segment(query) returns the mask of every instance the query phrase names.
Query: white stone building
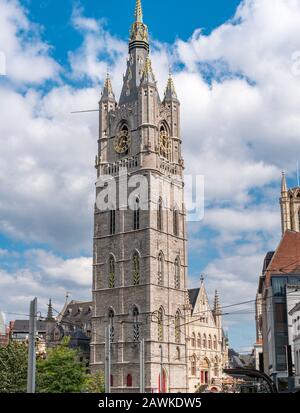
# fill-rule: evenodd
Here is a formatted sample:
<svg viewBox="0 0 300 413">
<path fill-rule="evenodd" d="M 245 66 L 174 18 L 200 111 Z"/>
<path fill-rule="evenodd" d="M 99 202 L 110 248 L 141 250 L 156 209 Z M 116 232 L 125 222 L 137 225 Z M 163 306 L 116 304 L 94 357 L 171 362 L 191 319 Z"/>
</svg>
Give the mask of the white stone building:
<svg viewBox="0 0 300 413">
<path fill-rule="evenodd" d="M 189 310 L 186 318 L 187 326 L 186 330 L 187 336 L 188 372 L 188 380 L 189 392 L 194 392 L 202 386 L 212 386 L 221 387 L 222 381 L 224 377 L 223 369 L 228 367 L 228 343 L 222 327 L 221 309 L 217 292 L 216 293 L 213 309 L 211 309 L 203 281 L 202 280 L 200 288 L 188 291 L 189 297 Z"/>
</svg>

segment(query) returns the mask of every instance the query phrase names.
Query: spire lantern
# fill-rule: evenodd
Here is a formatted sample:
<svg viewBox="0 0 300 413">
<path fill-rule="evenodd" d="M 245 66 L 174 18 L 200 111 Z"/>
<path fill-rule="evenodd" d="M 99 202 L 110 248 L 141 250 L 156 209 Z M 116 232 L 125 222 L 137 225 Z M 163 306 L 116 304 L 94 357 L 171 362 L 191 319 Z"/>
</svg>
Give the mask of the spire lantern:
<svg viewBox="0 0 300 413">
<path fill-rule="evenodd" d="M 137 47 L 143 48 L 149 51 L 149 40 L 148 27 L 143 22 L 143 16 L 141 0 L 137 0 L 136 3 L 135 11 L 134 16 L 135 14 L 135 20 L 131 27 L 130 34 L 129 51 Z"/>
</svg>

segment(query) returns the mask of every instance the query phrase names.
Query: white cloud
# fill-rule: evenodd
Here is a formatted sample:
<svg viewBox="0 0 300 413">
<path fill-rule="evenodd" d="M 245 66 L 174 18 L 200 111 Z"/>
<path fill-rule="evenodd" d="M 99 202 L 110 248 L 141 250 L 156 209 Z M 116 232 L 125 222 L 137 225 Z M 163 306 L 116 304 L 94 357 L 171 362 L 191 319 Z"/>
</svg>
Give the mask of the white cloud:
<svg viewBox="0 0 300 413">
<path fill-rule="evenodd" d="M 19 83 L 26 83 L 39 84 L 48 79 L 52 79 L 56 78 L 60 69 L 58 64 L 50 55 L 50 46 L 41 39 L 40 30 L 39 26 L 32 23 L 29 19 L 25 9 L 20 4 L 18 0 L 1 0 L 0 5 L 0 49 L 4 54 L 6 58 L 6 72 L 10 80 Z"/>
<path fill-rule="evenodd" d="M 292 54 L 300 48 L 300 3 L 295 0 L 245 0 L 240 6 L 234 19 L 206 35 L 197 30 L 188 41 L 177 40 L 174 45 L 165 45 L 155 40 L 152 50 L 153 65 L 162 94 L 166 82 L 169 62 L 174 63 L 174 79 L 181 102 L 184 152 L 187 173 L 203 174 L 205 178 L 207 208 L 204 221 L 193 229 L 192 249 L 205 254 L 205 244 L 201 238 L 201 228 L 207 228 L 216 234 L 210 241 L 218 255 L 206 268 L 208 288 L 211 292 L 218 284 L 225 301 L 254 296 L 257 278 L 265 252 L 276 247 L 280 234 L 280 218 L 278 208 L 280 169 L 285 168 L 292 175 L 300 149 L 299 131 L 300 77 L 294 76 L 292 70 Z M 120 91 L 127 54 L 127 43 L 108 31 L 104 20 L 99 21 L 85 16 L 80 8 L 73 9 L 72 24 L 83 37 L 81 47 L 69 53 L 71 72 L 64 74 L 73 82 L 87 80 L 94 87 L 79 89 L 61 84 L 58 65 L 51 57 L 51 47 L 41 38 L 40 28 L 33 24 L 24 10 L 17 1 L 2 0 L 0 4 L 0 45 L 7 57 L 9 83 L 0 83 L 1 122 L 0 127 L 0 179 L 1 189 L 0 212 L 0 231 L 14 239 L 46 245 L 76 258 L 64 259 L 44 251 L 31 253 L 31 261 L 23 275 L 18 271 L 13 275 L 3 270 L 0 282 L 8 288 L 15 287 L 11 299 L 26 303 L 31 294 L 40 294 L 44 300 L 53 291 L 39 285 L 43 276 L 53 287 L 62 302 L 66 284 L 72 280 L 87 287 L 89 259 L 80 257 L 91 251 L 95 172 L 93 166 L 97 142 L 97 114 L 69 115 L 74 110 L 96 109 L 100 94 L 100 86 L 109 65 L 116 96 Z M 58 80 L 58 84 L 46 93 L 25 86 L 29 83 L 42 84 L 47 79 Z M 207 83 L 203 74 L 211 78 L 211 84 Z M 18 89 L 22 83 L 22 94 Z"/>
</svg>

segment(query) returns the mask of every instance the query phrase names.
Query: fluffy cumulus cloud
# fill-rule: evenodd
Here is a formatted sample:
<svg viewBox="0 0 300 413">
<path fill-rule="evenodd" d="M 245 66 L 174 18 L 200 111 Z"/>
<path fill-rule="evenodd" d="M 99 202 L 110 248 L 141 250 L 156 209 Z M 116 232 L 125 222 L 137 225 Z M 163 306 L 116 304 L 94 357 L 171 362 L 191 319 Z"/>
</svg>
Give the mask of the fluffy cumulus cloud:
<svg viewBox="0 0 300 413">
<path fill-rule="evenodd" d="M 26 11 L 22 8 L 17 0 L 1 0 L 0 5 L 0 51 L 4 54 L 6 62 L 6 72 L 9 73 L 9 78 L 15 82 L 22 83 L 27 83 L 40 84 L 44 81 L 57 78 L 60 68 L 57 62 L 50 56 L 50 46 L 41 40 L 40 35 L 40 27 L 30 21 Z"/>
<path fill-rule="evenodd" d="M 207 35 L 199 28 L 186 40 L 177 39 L 171 46 L 154 39 L 151 54 L 161 94 L 166 82 L 169 64 L 174 65 L 174 79 L 181 102 L 184 150 L 186 173 L 204 175 L 206 212 L 202 222 L 190 226 L 191 252 L 193 257 L 198 250 L 210 257 L 203 268 L 197 269 L 197 276 L 202 269 L 207 277 L 208 290 L 211 296 L 216 285 L 220 290 L 224 304 L 236 301 L 230 291 L 239 289 L 239 298 L 254 298 L 257 279 L 265 252 L 275 247 L 280 237 L 280 220 L 278 204 L 280 172 L 283 168 L 292 176 L 300 149 L 299 131 L 300 79 L 293 67 L 293 58 L 300 49 L 300 5 L 298 0 L 244 0 L 239 6 L 234 17 Z M 94 172 L 92 166 L 96 150 L 98 114 L 70 115 L 73 110 L 96 109 L 102 83 L 109 65 L 116 96 L 120 91 L 127 53 L 127 41 L 111 33 L 104 20 L 97 20 L 84 14 L 84 10 L 76 6 L 70 19 L 74 29 L 83 37 L 78 49 L 69 51 L 69 68 L 61 68 L 53 58 L 51 46 L 41 35 L 41 28 L 31 22 L 29 14 L 15 1 L 1 0 L 0 5 L 0 47 L 7 57 L 7 78 L 0 81 L 1 122 L 0 127 L 0 178 L 1 188 L 0 211 L 0 232 L 13 240 L 23 241 L 29 248 L 17 266 L 3 268 L 0 279 L 1 286 L 14 292 L 8 300 L 25 302 L 30 295 L 42 295 L 44 301 L 53 290 L 61 301 L 65 290 L 70 283 L 88 288 L 90 282 L 91 262 L 92 226 Z M 1 263 L 12 252 L 0 247 Z M 191 272 L 191 285 L 195 285 L 195 274 Z"/>
</svg>

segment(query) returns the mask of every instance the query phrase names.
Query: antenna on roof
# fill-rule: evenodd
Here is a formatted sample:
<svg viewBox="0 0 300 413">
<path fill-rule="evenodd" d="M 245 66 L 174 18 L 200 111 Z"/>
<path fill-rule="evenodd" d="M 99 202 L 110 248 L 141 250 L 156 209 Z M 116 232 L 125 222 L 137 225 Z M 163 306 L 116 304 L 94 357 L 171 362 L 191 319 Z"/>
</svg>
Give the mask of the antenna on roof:
<svg viewBox="0 0 300 413">
<path fill-rule="evenodd" d="M 70 292 L 67 291 L 66 294 L 66 303 L 67 303 L 69 298 Z"/>
</svg>

